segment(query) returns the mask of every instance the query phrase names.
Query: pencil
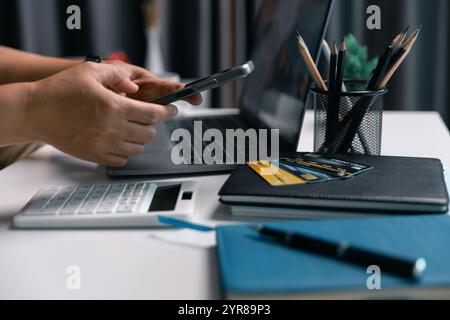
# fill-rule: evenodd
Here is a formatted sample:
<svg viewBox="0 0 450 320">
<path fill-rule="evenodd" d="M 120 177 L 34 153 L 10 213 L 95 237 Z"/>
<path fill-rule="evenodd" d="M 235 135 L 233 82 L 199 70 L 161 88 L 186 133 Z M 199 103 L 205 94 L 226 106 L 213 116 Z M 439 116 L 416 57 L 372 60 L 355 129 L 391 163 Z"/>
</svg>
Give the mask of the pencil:
<svg viewBox="0 0 450 320">
<path fill-rule="evenodd" d="M 324 92 L 329 91 L 312 57 L 306 44 L 302 37 L 298 34 L 298 43 L 300 55 L 302 56 L 309 70 L 314 81 L 319 89 Z"/>
<path fill-rule="evenodd" d="M 369 81 L 367 88 L 368 91 L 376 89 L 378 85 L 385 73 L 389 66 L 391 59 L 391 57 L 397 46 L 400 48 L 403 34 L 399 33 L 394 39 L 391 43 L 386 49 L 384 53 L 380 56 L 379 61 Z"/>
<path fill-rule="evenodd" d="M 406 37 L 407 37 L 410 26 L 407 26 L 407 27 L 404 31 L 399 33 L 399 35 L 395 38 L 393 42 L 394 46 L 394 51 L 396 51 L 405 43 Z"/>
<path fill-rule="evenodd" d="M 408 27 L 402 37 L 402 39 L 399 46 L 394 51 L 391 57 L 388 65 L 387 70 L 390 70 L 400 58 L 404 53 L 404 46 L 405 46 L 407 42 L 408 42 L 413 38 L 409 37 L 407 38 Z M 413 33 L 412 37 L 414 35 Z"/>
<path fill-rule="evenodd" d="M 404 44 L 410 28 L 409 24 L 403 32 L 402 39 L 400 43 L 400 46 Z"/>
<path fill-rule="evenodd" d="M 417 40 L 421 30 L 421 28 L 419 28 L 407 39 L 401 49 L 402 55 L 395 61 L 393 65 L 382 80 L 379 85 L 378 88 L 379 89 L 385 88 L 388 83 L 391 79 L 400 66 L 404 61 L 411 51 L 414 45 Z"/>
<path fill-rule="evenodd" d="M 395 50 L 396 49 L 397 49 L 401 47 L 402 43 L 405 40 L 401 37 L 403 37 L 402 33 L 399 33 L 394 39 L 392 42 L 392 44 Z"/>
<path fill-rule="evenodd" d="M 405 46 L 409 44 L 410 42 L 414 40 L 415 41 L 414 39 L 418 39 L 417 38 L 420 33 L 422 29 L 422 26 L 419 27 L 419 28 L 415 30 L 413 34 L 412 34 L 407 38 L 406 39 L 403 44 L 403 46 Z"/>
</svg>

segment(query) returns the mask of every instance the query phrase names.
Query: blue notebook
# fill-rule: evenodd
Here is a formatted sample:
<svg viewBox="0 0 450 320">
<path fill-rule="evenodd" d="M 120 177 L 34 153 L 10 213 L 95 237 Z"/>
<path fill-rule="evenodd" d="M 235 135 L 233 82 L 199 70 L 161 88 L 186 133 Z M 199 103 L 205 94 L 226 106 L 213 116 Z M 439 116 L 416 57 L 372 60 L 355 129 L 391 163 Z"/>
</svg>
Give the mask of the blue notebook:
<svg viewBox="0 0 450 320">
<path fill-rule="evenodd" d="M 302 221 L 274 223 L 266 224 L 284 230 L 293 230 L 309 235 L 335 241 L 347 240 L 354 245 L 376 251 L 407 258 L 415 258 L 424 257 L 427 262 L 427 270 L 419 281 L 408 280 L 388 273 L 381 273 L 381 290 L 369 290 L 367 284 L 370 275 L 366 268 L 330 258 L 288 248 L 262 238 L 254 231 L 245 226 L 221 227 L 217 233 L 219 263 L 225 297 L 231 299 L 289 298 L 298 299 L 306 298 L 329 299 L 408 298 L 450 298 L 450 216 L 418 216 L 416 217 L 398 217 L 311 222 Z"/>
</svg>

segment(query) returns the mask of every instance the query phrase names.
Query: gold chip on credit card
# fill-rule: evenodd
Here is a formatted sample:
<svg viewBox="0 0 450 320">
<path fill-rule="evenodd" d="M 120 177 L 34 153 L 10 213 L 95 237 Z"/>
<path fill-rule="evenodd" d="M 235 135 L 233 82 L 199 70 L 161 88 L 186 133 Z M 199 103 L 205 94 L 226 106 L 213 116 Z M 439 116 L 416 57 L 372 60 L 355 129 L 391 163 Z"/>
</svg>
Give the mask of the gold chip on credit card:
<svg viewBox="0 0 450 320">
<path fill-rule="evenodd" d="M 315 176 L 311 174 L 307 173 L 308 174 L 302 174 L 301 177 L 302 178 L 308 181 L 313 181 L 318 180 L 318 177 Z"/>
<path fill-rule="evenodd" d="M 306 184 L 305 180 L 302 179 L 272 164 L 268 161 L 262 161 L 250 162 L 246 164 L 261 177 L 272 186 L 276 187 L 281 186 L 301 184 Z"/>
</svg>

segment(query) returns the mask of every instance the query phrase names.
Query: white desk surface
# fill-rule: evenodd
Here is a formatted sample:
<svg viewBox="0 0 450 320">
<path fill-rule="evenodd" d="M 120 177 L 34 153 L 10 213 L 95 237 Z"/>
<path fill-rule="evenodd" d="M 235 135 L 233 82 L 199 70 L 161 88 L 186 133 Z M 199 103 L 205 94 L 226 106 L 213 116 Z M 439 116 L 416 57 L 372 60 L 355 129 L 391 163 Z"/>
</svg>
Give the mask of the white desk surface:
<svg viewBox="0 0 450 320">
<path fill-rule="evenodd" d="M 128 230 L 28 231 L 14 230 L 11 226 L 12 217 L 40 188 L 50 185 L 61 185 L 108 180 L 103 169 L 91 164 L 68 157 L 50 147 L 45 147 L 30 157 L 0 172 L 0 299 L 207 299 L 220 298 L 220 285 L 216 262 L 214 234 L 201 234 L 185 230 Z M 441 159 L 446 167 L 450 167 L 450 134 L 438 113 L 385 112 L 382 155 L 433 157 Z M 229 208 L 219 204 L 217 194 L 227 175 L 193 178 L 201 185 L 194 220 L 212 225 L 230 222 Z M 306 118 L 300 146 L 303 151 L 312 151 L 313 129 L 312 112 Z M 75 264 L 81 268 L 81 290 L 69 291 L 66 284 L 68 278 L 67 267 Z"/>
</svg>

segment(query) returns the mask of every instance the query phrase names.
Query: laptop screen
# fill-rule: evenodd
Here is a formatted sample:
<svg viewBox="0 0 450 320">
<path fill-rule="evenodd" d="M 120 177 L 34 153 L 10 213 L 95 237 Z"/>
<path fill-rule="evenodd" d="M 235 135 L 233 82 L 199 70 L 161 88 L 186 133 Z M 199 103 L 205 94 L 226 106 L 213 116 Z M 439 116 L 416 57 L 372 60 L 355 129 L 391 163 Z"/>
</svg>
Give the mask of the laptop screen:
<svg viewBox="0 0 450 320">
<path fill-rule="evenodd" d="M 307 43 L 313 57 L 317 57 L 328 20 L 331 3 L 331 0 L 277 0 L 279 1 L 265 0 L 261 6 L 253 36 L 253 53 L 251 58 L 255 64 L 256 68 L 252 75 L 247 78 L 240 103 L 242 116 L 253 124 L 267 127 L 271 129 L 280 129 L 280 136 L 281 140 L 293 146 L 297 144 L 302 125 L 305 109 L 310 77 L 308 70 L 299 54 L 297 42 L 297 31 L 301 34 Z"/>
</svg>

